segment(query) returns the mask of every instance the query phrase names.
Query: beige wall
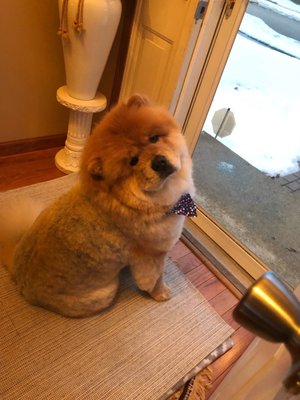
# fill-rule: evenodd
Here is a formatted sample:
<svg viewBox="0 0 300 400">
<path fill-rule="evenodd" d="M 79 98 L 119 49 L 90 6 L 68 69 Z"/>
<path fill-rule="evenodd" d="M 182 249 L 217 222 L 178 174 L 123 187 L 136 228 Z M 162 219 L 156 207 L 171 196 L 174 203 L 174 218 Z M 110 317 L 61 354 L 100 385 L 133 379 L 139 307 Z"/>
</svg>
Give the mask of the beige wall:
<svg viewBox="0 0 300 400">
<path fill-rule="evenodd" d="M 56 89 L 65 84 L 65 77 L 62 48 L 60 39 L 56 34 L 59 23 L 58 12 L 58 0 L 1 0 L 0 50 L 0 142 L 67 133 L 68 110 L 56 102 Z M 115 68 L 116 55 L 113 51 L 100 84 L 103 93 L 109 97 L 113 81 L 113 72 Z"/>
</svg>

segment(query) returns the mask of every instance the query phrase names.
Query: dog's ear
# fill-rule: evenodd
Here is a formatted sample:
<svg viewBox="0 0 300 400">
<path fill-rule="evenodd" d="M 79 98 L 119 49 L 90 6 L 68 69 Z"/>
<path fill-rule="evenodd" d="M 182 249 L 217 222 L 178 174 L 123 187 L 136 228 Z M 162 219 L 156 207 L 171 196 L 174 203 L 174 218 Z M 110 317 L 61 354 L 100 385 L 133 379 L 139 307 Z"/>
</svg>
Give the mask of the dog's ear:
<svg viewBox="0 0 300 400">
<path fill-rule="evenodd" d="M 98 157 L 96 158 L 91 160 L 88 164 L 88 172 L 93 179 L 96 180 L 101 180 L 103 179 L 102 160 Z"/>
<path fill-rule="evenodd" d="M 139 108 L 143 106 L 148 106 L 150 105 L 150 101 L 149 100 L 146 96 L 138 94 L 134 94 L 128 99 L 127 103 L 127 107 L 130 108 L 132 107 Z"/>
</svg>

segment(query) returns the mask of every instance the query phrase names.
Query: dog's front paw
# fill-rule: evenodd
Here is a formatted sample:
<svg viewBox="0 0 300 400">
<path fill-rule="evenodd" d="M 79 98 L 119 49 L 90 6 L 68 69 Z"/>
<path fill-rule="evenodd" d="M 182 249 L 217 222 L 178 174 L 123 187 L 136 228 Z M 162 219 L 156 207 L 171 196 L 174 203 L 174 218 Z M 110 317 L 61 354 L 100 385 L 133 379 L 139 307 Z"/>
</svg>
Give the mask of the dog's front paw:
<svg viewBox="0 0 300 400">
<path fill-rule="evenodd" d="M 150 294 L 152 298 L 159 302 L 166 301 L 170 299 L 171 297 L 171 291 L 169 287 L 166 285 L 164 284 L 159 287 L 160 288 L 155 288 Z"/>
</svg>

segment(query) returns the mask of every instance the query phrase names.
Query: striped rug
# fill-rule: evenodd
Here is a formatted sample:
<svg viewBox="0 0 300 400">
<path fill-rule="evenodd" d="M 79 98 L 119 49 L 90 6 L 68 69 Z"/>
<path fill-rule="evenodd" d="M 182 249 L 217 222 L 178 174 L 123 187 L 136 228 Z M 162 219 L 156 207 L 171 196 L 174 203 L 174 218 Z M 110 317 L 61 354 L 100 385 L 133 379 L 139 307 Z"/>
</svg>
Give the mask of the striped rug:
<svg viewBox="0 0 300 400">
<path fill-rule="evenodd" d="M 178 388 L 182 386 L 218 356 L 228 350 L 232 344 L 230 337 L 233 331 L 219 316 L 203 297 L 183 275 L 173 262 L 169 261 L 167 266 L 166 280 L 172 290 L 173 298 L 165 303 L 157 303 L 137 290 L 128 271 L 122 273 L 120 290 L 115 302 L 109 309 L 94 317 L 83 319 L 68 319 L 40 308 L 28 305 L 19 294 L 5 269 L 0 266 L 0 396 L 1 400 L 42 399 L 49 399 L 146 400 L 168 399 Z M 52 181 L 0 194 L 0 204 L 10 200 L 12 196 L 25 194 L 41 198 L 47 203 L 71 185 L 77 177 L 69 176 Z"/>
</svg>

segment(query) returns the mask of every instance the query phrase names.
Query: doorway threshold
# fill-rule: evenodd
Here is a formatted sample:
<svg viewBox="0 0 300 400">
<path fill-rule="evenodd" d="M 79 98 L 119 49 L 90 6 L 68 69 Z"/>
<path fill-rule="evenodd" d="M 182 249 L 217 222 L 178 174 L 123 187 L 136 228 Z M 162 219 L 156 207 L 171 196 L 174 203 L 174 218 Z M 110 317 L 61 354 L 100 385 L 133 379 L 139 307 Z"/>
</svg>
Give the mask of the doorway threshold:
<svg viewBox="0 0 300 400">
<path fill-rule="evenodd" d="M 271 179 L 207 133 L 202 131 L 193 155 L 194 171 L 194 179 L 197 191 L 196 199 L 198 204 L 211 215 L 213 219 L 266 264 L 272 270 L 279 274 L 292 287 L 296 287 L 300 280 L 300 198 L 299 193 L 287 191 L 285 187 L 281 186 L 280 179 Z"/>
</svg>

